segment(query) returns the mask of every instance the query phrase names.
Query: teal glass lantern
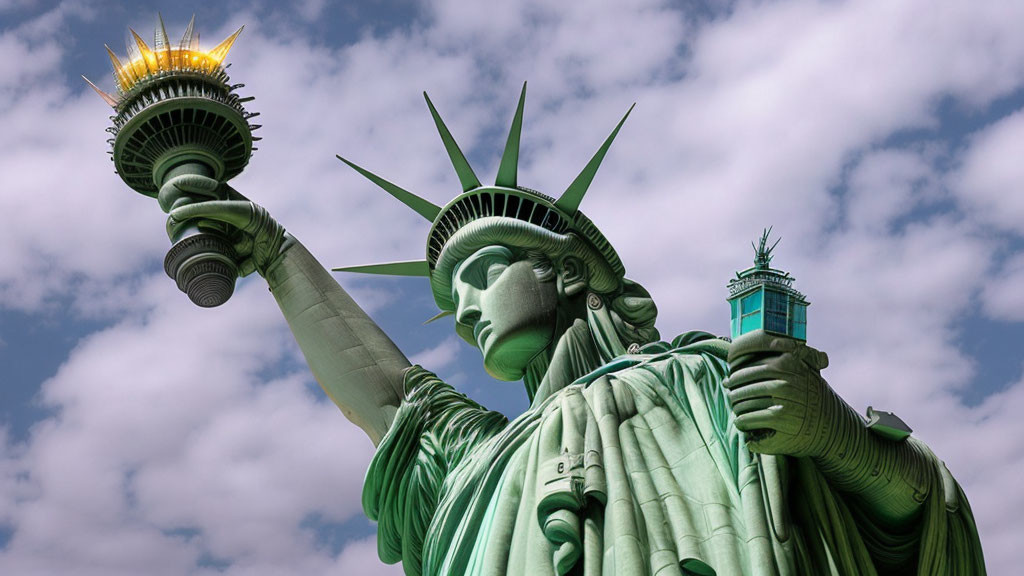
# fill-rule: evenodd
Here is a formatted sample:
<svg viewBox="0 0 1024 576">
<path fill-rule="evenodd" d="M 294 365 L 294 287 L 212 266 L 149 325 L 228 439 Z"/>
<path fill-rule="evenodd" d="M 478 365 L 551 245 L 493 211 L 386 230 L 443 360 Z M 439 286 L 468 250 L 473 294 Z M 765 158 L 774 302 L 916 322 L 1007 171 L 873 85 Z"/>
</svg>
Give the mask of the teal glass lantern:
<svg viewBox="0 0 1024 576">
<path fill-rule="evenodd" d="M 757 329 L 806 341 L 806 310 L 809 303 L 803 295 L 793 287 L 794 278 L 785 272 L 771 268 L 772 253 L 779 240 L 768 248 L 767 243 L 771 228 L 765 230 L 755 251 L 755 266 L 739 272 L 728 284 L 731 313 L 731 337 L 734 338 Z"/>
</svg>

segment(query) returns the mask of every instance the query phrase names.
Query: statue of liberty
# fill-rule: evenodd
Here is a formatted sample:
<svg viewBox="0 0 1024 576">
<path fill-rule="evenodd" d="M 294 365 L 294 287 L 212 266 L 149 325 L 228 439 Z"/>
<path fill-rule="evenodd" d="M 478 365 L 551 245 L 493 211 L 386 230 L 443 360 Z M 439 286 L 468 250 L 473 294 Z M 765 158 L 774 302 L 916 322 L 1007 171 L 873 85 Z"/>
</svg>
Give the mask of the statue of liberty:
<svg viewBox="0 0 1024 576">
<path fill-rule="evenodd" d="M 513 421 L 472 401 L 422 367 L 414 365 L 304 247 L 264 210 L 217 179 L 197 173 L 171 173 L 158 190 L 171 236 L 198 219 L 228 225 L 242 276 L 256 271 L 266 279 L 319 384 L 345 415 L 367 433 L 377 448 L 365 480 L 363 507 L 378 524 L 379 557 L 413 575 L 509 574 L 550 575 L 763 575 L 984 574 L 981 548 L 966 497 L 940 460 L 918 439 L 877 435 L 820 377 L 828 357 L 799 341 L 759 330 L 732 341 L 695 331 L 662 341 L 655 327 L 657 309 L 647 290 L 629 279 L 615 250 L 579 207 L 625 116 L 579 175 L 557 199 L 520 186 L 517 173 L 525 84 L 493 186 L 482 185 L 430 100 L 426 100 L 463 191 L 441 207 L 345 160 L 356 170 L 432 223 L 424 260 L 352 267 L 350 271 L 426 277 L 442 315 L 453 315 L 457 334 L 479 349 L 487 372 L 501 381 L 522 380 L 531 404 Z M 218 188 L 227 199 L 190 203 L 184 198 L 208 195 Z"/>
</svg>

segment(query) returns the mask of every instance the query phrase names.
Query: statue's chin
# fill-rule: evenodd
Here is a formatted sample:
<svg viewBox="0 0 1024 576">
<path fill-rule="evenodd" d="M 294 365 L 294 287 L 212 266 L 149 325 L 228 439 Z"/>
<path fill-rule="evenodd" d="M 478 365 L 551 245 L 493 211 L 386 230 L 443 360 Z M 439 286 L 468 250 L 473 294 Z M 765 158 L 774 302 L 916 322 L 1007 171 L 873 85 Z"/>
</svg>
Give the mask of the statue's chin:
<svg viewBox="0 0 1024 576">
<path fill-rule="evenodd" d="M 504 381 L 516 381 L 522 379 L 530 362 L 544 346 L 538 347 L 532 339 L 518 339 L 514 338 L 503 341 L 492 341 L 483 349 L 483 359 L 485 371 L 496 379 Z"/>
<path fill-rule="evenodd" d="M 496 379 L 504 381 L 517 381 L 523 378 L 531 361 L 549 345 L 552 337 L 551 329 L 546 326 L 529 325 L 521 329 L 512 331 L 497 331 L 490 333 L 483 343 L 482 353 L 485 370 Z"/>
<path fill-rule="evenodd" d="M 496 379 L 503 381 L 516 381 L 522 379 L 525 373 L 526 362 L 523 362 L 521 366 L 514 362 L 503 361 L 494 357 L 495 354 L 484 354 L 484 368 L 486 372 Z"/>
</svg>

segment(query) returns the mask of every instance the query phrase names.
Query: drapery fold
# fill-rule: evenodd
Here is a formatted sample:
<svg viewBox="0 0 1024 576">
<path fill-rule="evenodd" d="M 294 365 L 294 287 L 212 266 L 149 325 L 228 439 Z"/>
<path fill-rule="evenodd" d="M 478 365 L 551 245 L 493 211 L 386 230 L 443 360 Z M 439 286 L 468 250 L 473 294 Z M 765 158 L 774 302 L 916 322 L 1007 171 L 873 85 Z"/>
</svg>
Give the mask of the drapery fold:
<svg viewBox="0 0 1024 576">
<path fill-rule="evenodd" d="M 379 522 L 378 549 L 384 562 L 402 561 L 407 575 L 554 575 L 755 575 L 759 576 L 913 574 L 924 576 L 985 574 L 980 545 L 967 501 L 942 463 L 921 443 L 911 437 L 915 453 L 929 463 L 929 488 L 916 524 L 900 532 L 879 524 L 850 496 L 833 489 L 809 459 L 751 455 L 732 423 L 732 414 L 720 383 L 727 374 L 725 342 L 682 338 L 618 359 L 614 370 L 600 370 L 540 399 L 525 413 L 511 422 L 471 401 L 422 368 L 412 367 L 406 377 L 406 398 L 369 468 L 362 501 L 368 516 Z"/>
</svg>

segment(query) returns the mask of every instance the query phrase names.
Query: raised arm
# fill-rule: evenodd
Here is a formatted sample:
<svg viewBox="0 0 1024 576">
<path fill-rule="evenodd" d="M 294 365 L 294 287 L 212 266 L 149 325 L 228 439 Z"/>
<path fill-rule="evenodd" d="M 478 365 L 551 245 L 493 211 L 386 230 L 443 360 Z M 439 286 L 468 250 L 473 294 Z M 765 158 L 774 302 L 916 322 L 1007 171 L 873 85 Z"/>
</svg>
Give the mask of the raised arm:
<svg viewBox="0 0 1024 576">
<path fill-rule="evenodd" d="M 266 279 L 315 377 L 325 392 L 350 420 L 364 430 L 376 446 L 383 438 L 401 401 L 404 371 L 411 364 L 394 343 L 354 301 L 302 244 L 289 234 L 261 207 L 249 201 L 233 190 L 226 191 L 229 200 L 190 203 L 188 199 L 219 185 L 216 181 L 196 175 L 186 175 L 169 180 L 161 190 L 159 199 L 163 209 L 169 212 L 168 233 L 173 240 L 181 229 L 198 219 L 225 223 L 233 230 L 242 276 L 257 271 Z"/>
<path fill-rule="evenodd" d="M 377 446 L 391 423 L 400 402 L 404 370 L 411 365 L 405 356 L 381 329 L 351 298 L 302 244 L 287 234 L 279 256 L 264 275 L 316 379 L 327 394 L 349 419 L 365 431 Z"/>
</svg>

